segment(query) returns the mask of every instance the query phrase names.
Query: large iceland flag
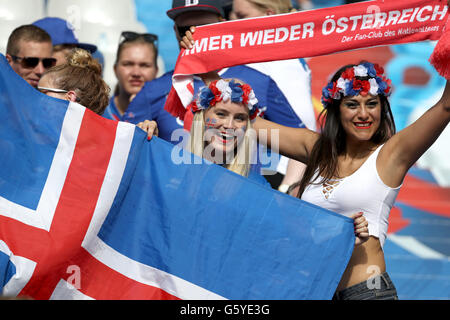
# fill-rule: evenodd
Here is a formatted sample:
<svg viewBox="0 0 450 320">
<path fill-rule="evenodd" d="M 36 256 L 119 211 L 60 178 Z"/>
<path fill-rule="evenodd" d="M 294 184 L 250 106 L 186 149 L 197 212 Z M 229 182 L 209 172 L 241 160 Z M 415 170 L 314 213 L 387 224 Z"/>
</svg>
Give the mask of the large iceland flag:
<svg viewBox="0 0 450 320">
<path fill-rule="evenodd" d="M 352 252 L 354 237 L 352 220 L 259 185 L 216 165 L 202 164 L 194 165 L 174 163 L 171 158 L 174 146 L 156 138 L 148 142 L 143 131 L 131 124 L 104 119 L 80 105 L 49 97 L 32 88 L 10 68 L 4 56 L 0 57 L 0 288 L 5 296 L 26 296 L 36 299 L 302 299 L 331 299 Z"/>
</svg>

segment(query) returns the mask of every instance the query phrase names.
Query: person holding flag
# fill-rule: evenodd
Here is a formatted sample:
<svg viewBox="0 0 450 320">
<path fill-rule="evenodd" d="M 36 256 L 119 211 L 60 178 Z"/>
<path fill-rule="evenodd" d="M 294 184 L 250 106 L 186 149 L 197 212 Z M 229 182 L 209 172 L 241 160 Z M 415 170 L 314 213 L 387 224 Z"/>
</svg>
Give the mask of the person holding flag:
<svg viewBox="0 0 450 320">
<path fill-rule="evenodd" d="M 280 135 L 279 148 L 281 153 L 291 156 L 307 164 L 307 168 L 301 181 L 297 183 L 298 189 L 297 197 L 346 216 L 359 207 L 368 221 L 369 240 L 360 247 L 356 247 L 335 295 L 335 299 L 397 299 L 396 290 L 386 271 L 383 249 L 388 227 L 388 216 L 409 169 L 434 142 L 450 122 L 450 88 L 448 81 L 440 101 L 432 107 L 420 118 L 402 131 L 396 133 L 388 98 L 392 90 L 389 79 L 385 77 L 383 67 L 367 62 L 344 66 L 333 76 L 330 82 L 323 90 L 322 102 L 325 107 L 321 115 L 325 120 L 320 134 L 306 129 L 293 129 L 281 126 L 260 118 L 255 121 L 255 127 L 259 130 L 278 130 Z M 375 272 L 380 279 L 374 282 L 369 278 Z"/>
<path fill-rule="evenodd" d="M 344 66 L 337 71 L 323 90 L 322 102 L 325 108 L 320 115 L 323 121 L 320 133 L 302 128 L 291 128 L 257 117 L 253 126 L 259 132 L 266 131 L 264 135 L 259 135 L 259 142 L 278 147 L 281 154 L 307 164 L 307 168 L 303 177 L 298 184 L 298 198 L 349 217 L 357 209 L 363 212 L 368 222 L 368 231 L 370 238 L 360 246 L 355 247 L 350 261 L 336 291 L 334 299 L 338 300 L 363 299 L 398 299 L 396 289 L 387 272 L 382 248 L 386 237 L 388 226 L 388 216 L 408 170 L 435 141 L 450 122 L 450 87 L 448 81 L 440 100 L 421 117 L 405 129 L 397 133 L 388 98 L 392 91 L 391 82 L 386 78 L 383 68 L 376 64 L 364 61 Z M 446 29 L 430 60 L 442 75 L 449 79 L 448 63 L 450 24 L 448 19 Z M 181 43 L 183 48 L 192 48 L 194 27 L 187 32 Z M 200 75 L 205 83 L 221 79 L 217 73 L 211 72 Z M 278 141 L 272 141 L 270 133 L 275 130 L 279 135 Z"/>
<path fill-rule="evenodd" d="M 251 124 L 263 114 L 266 108 L 259 107 L 257 98 L 251 87 L 238 78 L 209 80 L 208 85 L 200 88 L 199 92 L 188 108 L 194 115 L 190 128 L 189 142 L 186 149 L 195 155 L 206 159 L 216 164 L 224 167 L 259 184 L 271 187 L 264 177 L 251 167 L 256 147 L 256 136 Z M 354 221 L 355 247 L 368 240 L 367 227 L 368 223 L 362 213 L 359 212 L 350 216 Z M 157 131 L 156 122 L 145 120 L 141 126 L 150 136 Z M 211 76 L 215 77 L 216 73 L 212 71 Z"/>
</svg>

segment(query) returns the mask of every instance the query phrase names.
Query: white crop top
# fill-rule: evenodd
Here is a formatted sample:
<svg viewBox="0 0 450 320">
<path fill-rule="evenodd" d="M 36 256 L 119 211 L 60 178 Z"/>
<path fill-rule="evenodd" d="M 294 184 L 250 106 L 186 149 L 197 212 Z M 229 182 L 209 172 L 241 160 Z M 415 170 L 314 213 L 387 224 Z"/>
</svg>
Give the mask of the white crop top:
<svg viewBox="0 0 450 320">
<path fill-rule="evenodd" d="M 388 226 L 388 216 L 402 185 L 396 188 L 390 188 L 384 184 L 378 174 L 376 167 L 376 159 L 382 146 L 379 146 L 366 160 L 359 169 L 349 176 L 341 179 L 331 181 L 327 184 L 311 184 L 306 187 L 301 199 L 327 209 L 346 216 L 350 216 L 355 213 L 362 212 L 368 223 L 369 235 L 379 238 L 380 243 L 383 248 L 387 232 Z"/>
</svg>

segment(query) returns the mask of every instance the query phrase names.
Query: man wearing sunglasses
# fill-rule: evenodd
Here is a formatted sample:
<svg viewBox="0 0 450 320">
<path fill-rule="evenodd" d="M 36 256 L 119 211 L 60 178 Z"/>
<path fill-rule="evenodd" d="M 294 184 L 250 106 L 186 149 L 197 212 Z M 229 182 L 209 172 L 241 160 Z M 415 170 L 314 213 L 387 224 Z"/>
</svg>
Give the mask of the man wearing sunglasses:
<svg viewBox="0 0 450 320">
<path fill-rule="evenodd" d="M 48 69 L 55 65 L 56 59 L 52 58 L 52 52 L 53 50 L 51 38 L 47 32 L 36 26 L 32 25 L 24 25 L 15 29 L 11 34 L 8 40 L 6 53 L 6 57 L 13 70 L 32 86 L 36 88 L 43 73 Z"/>
</svg>

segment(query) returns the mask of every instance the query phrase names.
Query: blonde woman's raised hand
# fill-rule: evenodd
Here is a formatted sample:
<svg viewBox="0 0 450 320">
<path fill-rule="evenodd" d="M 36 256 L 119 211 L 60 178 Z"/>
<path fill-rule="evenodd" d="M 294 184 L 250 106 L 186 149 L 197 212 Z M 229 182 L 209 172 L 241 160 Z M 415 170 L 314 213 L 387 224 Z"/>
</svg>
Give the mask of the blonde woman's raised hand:
<svg viewBox="0 0 450 320">
<path fill-rule="evenodd" d="M 149 142 L 152 138 L 152 136 L 158 136 L 158 130 L 157 123 L 154 121 L 146 120 L 144 121 L 137 124 L 137 125 L 140 129 L 144 130 L 147 134 L 147 140 L 149 140 Z"/>
</svg>

